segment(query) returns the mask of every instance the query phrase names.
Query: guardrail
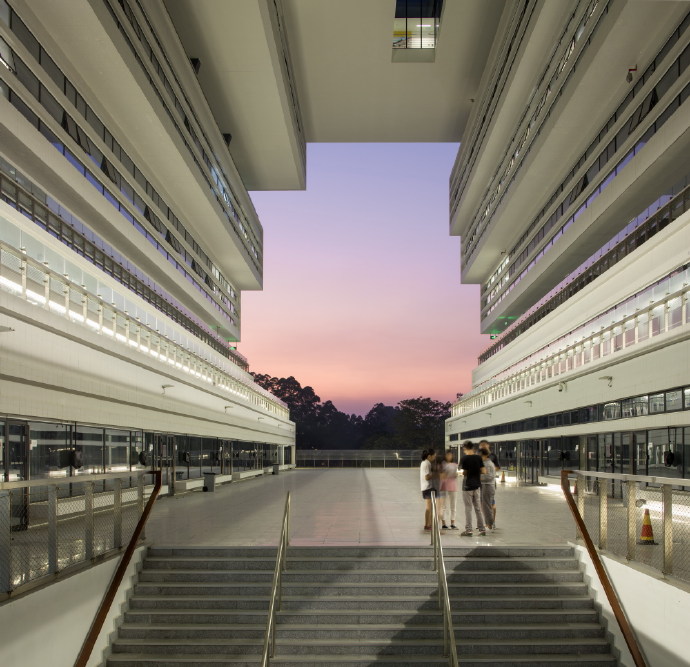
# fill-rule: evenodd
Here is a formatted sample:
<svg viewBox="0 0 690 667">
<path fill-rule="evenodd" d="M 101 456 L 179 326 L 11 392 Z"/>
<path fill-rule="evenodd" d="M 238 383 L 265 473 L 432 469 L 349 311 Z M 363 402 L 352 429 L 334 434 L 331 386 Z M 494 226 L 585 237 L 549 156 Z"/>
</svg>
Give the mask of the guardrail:
<svg viewBox="0 0 690 667">
<path fill-rule="evenodd" d="M 578 508 L 599 549 L 605 550 L 617 556 L 647 565 L 666 575 L 671 575 L 690 583 L 690 479 L 583 471 L 576 471 L 577 497 Z"/>
<path fill-rule="evenodd" d="M 119 587 L 123 579 L 139 540 L 143 535 L 145 525 L 161 488 L 162 476 L 160 470 L 153 470 L 143 474 L 150 474 L 154 476 L 155 482 L 153 489 L 146 505 L 139 519 L 123 555 L 100 605 L 95 615 L 91 626 L 75 662 L 75 667 L 86 667 L 94 646 Z"/>
<path fill-rule="evenodd" d="M 0 482 L 0 600 L 50 580 L 64 570 L 80 567 L 119 549 L 129 540 L 144 509 L 146 471 L 132 471 L 125 473 L 105 474 L 24 481 Z"/>
<path fill-rule="evenodd" d="M 595 569 L 630 652 L 636 667 L 646 667 L 646 662 L 634 632 L 623 609 L 612 583 L 595 547 L 584 518 L 584 506 L 580 501 L 580 497 L 584 497 L 583 490 L 578 491 L 578 504 L 574 499 L 570 487 L 569 476 L 573 471 L 564 470 L 561 474 L 561 486 L 579 532 L 584 542 Z M 585 476 L 578 473 L 577 480 Z"/>
<path fill-rule="evenodd" d="M 434 568 L 438 575 L 438 596 L 439 606 L 443 613 L 444 633 L 444 655 L 448 657 L 448 663 L 450 667 L 458 667 L 459 663 L 453 627 L 452 614 L 447 583 L 447 578 L 443 555 L 436 503 L 436 497 L 433 493 L 432 506 L 432 520 L 431 543 L 433 548 Z"/>
<path fill-rule="evenodd" d="M 289 535 L 290 513 L 291 496 L 289 491 L 286 498 L 284 512 L 273 580 L 262 655 L 261 667 L 269 667 L 270 659 L 274 656 L 275 642 L 275 619 L 276 611 L 280 609 L 282 597 L 282 574 L 286 568 L 286 553 L 289 542 Z"/>
</svg>

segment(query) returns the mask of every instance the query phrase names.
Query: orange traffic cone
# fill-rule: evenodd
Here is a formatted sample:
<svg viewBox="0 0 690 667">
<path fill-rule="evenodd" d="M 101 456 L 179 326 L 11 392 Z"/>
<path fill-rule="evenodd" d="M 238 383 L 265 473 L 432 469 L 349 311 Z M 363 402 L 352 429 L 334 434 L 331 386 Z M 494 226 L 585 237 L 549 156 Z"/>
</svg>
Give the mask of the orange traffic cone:
<svg viewBox="0 0 690 667">
<path fill-rule="evenodd" d="M 654 545 L 658 544 L 654 541 L 653 531 L 651 522 L 649 509 L 645 509 L 642 524 L 640 539 L 637 544 L 644 545 Z"/>
<path fill-rule="evenodd" d="M 502 471 L 502 474 L 500 482 L 502 483 L 506 483 L 505 475 L 505 471 Z"/>
</svg>

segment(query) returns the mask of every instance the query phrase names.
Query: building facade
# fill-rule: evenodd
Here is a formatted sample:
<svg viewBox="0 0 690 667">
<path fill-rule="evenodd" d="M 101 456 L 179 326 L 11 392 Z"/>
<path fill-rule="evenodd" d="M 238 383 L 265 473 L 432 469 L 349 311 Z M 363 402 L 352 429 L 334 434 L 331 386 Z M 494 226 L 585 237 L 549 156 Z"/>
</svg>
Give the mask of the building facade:
<svg viewBox="0 0 690 667">
<path fill-rule="evenodd" d="M 447 443 L 484 439 L 495 441 L 526 482 L 571 467 L 610 472 L 689 477 L 690 473 L 690 315 L 687 304 L 690 279 L 690 166 L 686 157 L 690 144 L 690 17 L 687 4 L 586 0 L 572 3 L 525 2 L 506 6 L 474 109 L 467 125 L 450 184 L 451 233 L 462 236 L 462 278 L 481 287 L 481 326 L 493 338 L 473 373 L 472 390 L 455 402 L 446 430 Z"/>
<path fill-rule="evenodd" d="M 0 438 L 2 453 L 0 471 L 6 481 L 118 471 L 155 465 L 186 478 L 210 470 L 294 462 L 294 427 L 285 404 L 253 382 L 246 359 L 234 347 L 240 333 L 242 291 L 262 288 L 262 228 L 243 182 L 247 177 L 257 187 L 271 187 L 248 173 L 256 166 L 241 155 L 237 165 L 230 150 L 232 139 L 215 118 L 199 82 L 200 60 L 188 57 L 163 2 L 141 3 L 136 0 L 80 0 L 64 3 L 0 0 Z M 286 48 L 275 25 L 278 20 L 265 3 L 264 38 L 276 50 Z M 292 152 L 304 155 L 304 139 L 292 123 Z M 286 65 L 276 68 L 280 88 L 290 88 Z M 305 167 L 296 160 L 296 181 Z"/>
</svg>

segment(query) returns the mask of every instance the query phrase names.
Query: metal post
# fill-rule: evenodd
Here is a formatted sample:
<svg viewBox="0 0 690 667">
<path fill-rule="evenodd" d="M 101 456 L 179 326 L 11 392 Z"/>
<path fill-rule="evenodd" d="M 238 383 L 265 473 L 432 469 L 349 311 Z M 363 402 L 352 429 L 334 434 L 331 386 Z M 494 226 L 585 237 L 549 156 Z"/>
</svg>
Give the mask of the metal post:
<svg viewBox="0 0 690 667">
<path fill-rule="evenodd" d="M 576 475 L 577 497 L 577 507 L 578 511 L 584 522 L 585 518 L 585 502 L 586 480 L 585 475 L 579 473 Z M 581 536 L 579 531 L 576 527 L 576 539 Z"/>
<path fill-rule="evenodd" d="M 628 481 L 626 494 L 627 504 L 627 560 L 634 560 L 635 556 L 636 542 L 636 500 L 637 484 L 632 481 Z"/>
<path fill-rule="evenodd" d="M 662 498 L 663 506 L 662 523 L 663 545 L 663 568 L 662 570 L 664 574 L 671 574 L 673 571 L 673 521 L 672 517 L 673 501 L 673 486 L 665 483 L 662 487 Z"/>
<path fill-rule="evenodd" d="M 58 570 L 57 535 L 57 485 L 51 484 L 48 488 L 48 501 L 47 510 L 48 514 L 47 518 L 48 522 L 48 555 L 49 573 L 56 573 Z"/>
<path fill-rule="evenodd" d="M 113 547 L 117 549 L 122 548 L 122 513 L 121 509 L 122 491 L 122 481 L 120 477 L 113 480 L 114 487 L 113 496 Z"/>
<path fill-rule="evenodd" d="M 11 588 L 11 572 L 10 568 L 11 556 L 11 500 L 10 491 L 4 490 L 0 490 L 0 592 L 10 592 Z"/>
<path fill-rule="evenodd" d="M 93 559 L 94 551 L 94 514 L 93 510 L 94 488 L 94 482 L 84 482 L 85 521 L 84 528 L 85 552 L 85 561 L 89 561 Z"/>
<path fill-rule="evenodd" d="M 607 546 L 607 516 L 608 494 L 608 488 L 609 484 L 607 479 L 600 478 L 598 481 L 599 483 L 599 548 L 604 550 Z"/>
</svg>

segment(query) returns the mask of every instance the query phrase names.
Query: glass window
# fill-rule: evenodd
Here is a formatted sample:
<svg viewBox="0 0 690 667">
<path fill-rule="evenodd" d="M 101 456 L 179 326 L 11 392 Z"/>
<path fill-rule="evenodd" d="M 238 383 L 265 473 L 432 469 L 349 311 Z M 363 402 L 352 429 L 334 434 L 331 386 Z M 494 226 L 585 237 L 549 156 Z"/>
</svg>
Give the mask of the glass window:
<svg viewBox="0 0 690 667">
<path fill-rule="evenodd" d="M 664 331 L 664 306 L 659 306 L 654 308 L 651 315 L 651 336 L 656 336 Z"/>
<path fill-rule="evenodd" d="M 682 390 L 679 389 L 666 392 L 666 411 L 670 411 L 681 410 L 683 406 L 683 397 Z"/>
<path fill-rule="evenodd" d="M 30 475 L 31 479 L 65 477 L 69 476 L 73 452 L 70 440 L 70 430 L 69 425 L 37 422 L 30 422 Z"/>
<path fill-rule="evenodd" d="M 105 446 L 104 450 L 105 460 L 105 468 L 106 472 L 122 472 L 130 469 L 129 453 L 130 441 L 130 432 L 113 429 L 105 429 Z"/>
<path fill-rule="evenodd" d="M 621 406 L 620 402 L 616 401 L 607 403 L 604 406 L 603 416 L 604 420 L 608 420 L 617 419 L 621 417 Z"/>
<path fill-rule="evenodd" d="M 684 405 L 685 409 L 690 409 L 690 388 L 685 388 L 684 391 Z M 690 442 L 686 443 L 690 445 Z"/>
<path fill-rule="evenodd" d="M 99 474 L 104 472 L 103 463 L 103 428 L 98 428 L 78 425 L 75 429 L 75 449 L 74 462 L 75 474 Z"/>
<path fill-rule="evenodd" d="M 637 336 L 638 342 L 645 340 L 649 337 L 649 319 L 647 314 L 640 314 L 637 319 Z"/>
<path fill-rule="evenodd" d="M 649 396 L 649 413 L 654 414 L 661 413 L 665 411 L 665 396 L 663 392 L 658 394 L 654 394 Z"/>
</svg>

